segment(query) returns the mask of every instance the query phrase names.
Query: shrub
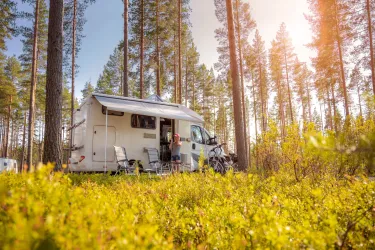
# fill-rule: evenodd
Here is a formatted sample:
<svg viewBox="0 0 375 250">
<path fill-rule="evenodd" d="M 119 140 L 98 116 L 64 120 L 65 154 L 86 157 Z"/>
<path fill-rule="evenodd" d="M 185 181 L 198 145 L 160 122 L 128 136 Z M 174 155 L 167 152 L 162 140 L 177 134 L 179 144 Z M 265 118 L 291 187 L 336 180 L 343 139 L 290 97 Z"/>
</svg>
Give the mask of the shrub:
<svg viewBox="0 0 375 250">
<path fill-rule="evenodd" d="M 183 248 L 218 249 L 243 248 L 263 249 L 298 248 L 320 249 L 329 248 L 360 248 L 369 249 L 375 247 L 375 183 L 365 178 L 348 177 L 338 180 L 327 174 L 320 178 L 301 178 L 298 182 L 287 172 L 282 170 L 267 179 L 258 175 L 229 173 L 224 176 L 211 172 L 188 174 L 181 174 L 160 178 L 148 179 L 147 175 L 136 176 L 84 175 L 65 175 L 61 173 L 51 173 L 51 165 L 32 173 L 16 175 L 11 173 L 0 173 L 0 245 L 4 249 L 58 248 L 65 249 L 125 249 L 144 248 L 167 249 Z"/>
</svg>

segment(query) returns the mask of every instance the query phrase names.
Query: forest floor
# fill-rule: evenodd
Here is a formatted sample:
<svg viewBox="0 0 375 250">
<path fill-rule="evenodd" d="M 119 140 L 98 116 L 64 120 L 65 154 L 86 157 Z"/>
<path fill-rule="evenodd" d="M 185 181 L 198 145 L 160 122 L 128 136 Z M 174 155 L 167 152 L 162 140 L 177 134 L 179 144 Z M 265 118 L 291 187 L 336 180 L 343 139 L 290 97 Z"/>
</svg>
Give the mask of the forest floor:
<svg viewBox="0 0 375 250">
<path fill-rule="evenodd" d="M 210 249 L 249 248 L 265 249 L 298 248 L 324 249 L 329 248 L 375 248 L 375 183 L 365 178 L 356 179 L 348 177 L 340 180 L 327 176 L 316 179 L 307 178 L 297 183 L 288 173 L 279 173 L 267 178 L 252 174 L 228 174 L 224 176 L 212 172 L 174 175 L 163 178 L 143 176 L 113 176 L 100 174 L 84 175 L 55 173 L 51 174 L 50 168 L 46 167 L 36 172 L 25 174 L 0 173 L 0 244 L 3 249 L 28 249 L 41 247 L 47 249 L 101 249 L 148 248 L 165 249 L 188 248 Z"/>
</svg>

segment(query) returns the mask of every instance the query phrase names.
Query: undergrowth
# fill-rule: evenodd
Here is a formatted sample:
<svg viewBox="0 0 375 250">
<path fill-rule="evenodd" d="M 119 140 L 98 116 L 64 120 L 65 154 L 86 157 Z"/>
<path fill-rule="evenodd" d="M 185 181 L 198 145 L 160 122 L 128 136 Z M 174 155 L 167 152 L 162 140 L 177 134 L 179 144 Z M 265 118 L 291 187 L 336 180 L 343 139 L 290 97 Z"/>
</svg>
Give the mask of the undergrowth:
<svg viewBox="0 0 375 250">
<path fill-rule="evenodd" d="M 32 173 L 24 174 L 0 173 L 0 245 L 2 249 L 131 249 L 138 248 L 172 249 L 201 248 L 231 249 L 236 248 L 267 249 L 293 248 L 297 249 L 361 248 L 366 249 L 375 248 L 375 183 L 363 177 L 348 177 L 338 180 L 330 175 L 323 176 L 319 179 L 313 178 L 303 178 L 298 181 L 284 170 L 264 179 L 261 175 L 228 173 L 224 176 L 212 172 L 174 175 L 162 178 L 155 177 L 150 180 L 148 176 L 72 175 L 51 172 L 51 165 Z"/>
</svg>

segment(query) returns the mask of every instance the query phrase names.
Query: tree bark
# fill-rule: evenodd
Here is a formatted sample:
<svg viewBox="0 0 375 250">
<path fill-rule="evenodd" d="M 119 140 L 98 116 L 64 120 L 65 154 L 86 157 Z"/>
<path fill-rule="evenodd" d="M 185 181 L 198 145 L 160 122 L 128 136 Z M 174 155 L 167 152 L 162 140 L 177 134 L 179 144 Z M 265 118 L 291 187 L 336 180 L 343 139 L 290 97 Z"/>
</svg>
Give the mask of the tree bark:
<svg viewBox="0 0 375 250">
<path fill-rule="evenodd" d="M 311 98 L 310 94 L 310 90 L 309 81 L 306 82 L 307 92 L 307 96 L 308 108 L 309 118 L 309 122 L 312 122 L 311 104 L 311 102 L 310 98 Z"/>
<path fill-rule="evenodd" d="M 328 86 L 326 89 L 326 91 L 328 111 L 329 126 L 330 130 L 333 130 L 333 123 L 332 110 L 330 97 L 329 88 Z"/>
<path fill-rule="evenodd" d="M 32 165 L 33 149 L 33 140 L 35 121 L 35 97 L 36 91 L 37 69 L 37 59 L 38 61 L 37 54 L 38 34 L 39 12 L 39 0 L 37 0 L 35 7 L 34 29 L 33 40 L 33 48 L 32 65 L 30 95 L 29 111 L 28 138 L 27 163 L 28 167 L 28 171 Z"/>
<path fill-rule="evenodd" d="M 178 98 L 178 103 L 181 104 L 182 104 L 182 52 L 181 48 L 182 36 L 182 0 L 178 0 L 178 43 L 178 59 L 179 63 L 178 76 L 178 83 L 179 87 Z"/>
<path fill-rule="evenodd" d="M 20 171 L 23 171 L 25 162 L 24 163 L 25 159 L 25 151 L 26 135 L 26 130 L 27 116 L 25 111 L 24 117 L 23 132 L 22 147 L 21 162 L 20 167 Z"/>
<path fill-rule="evenodd" d="M 177 103 L 178 103 L 178 99 L 177 92 L 178 94 L 177 87 L 178 87 L 177 84 L 177 64 L 176 41 L 176 31 L 174 34 L 174 47 L 173 45 L 174 49 L 174 102 Z"/>
<path fill-rule="evenodd" d="M 71 75 L 72 73 L 71 80 L 71 113 L 70 126 L 73 127 L 74 123 L 74 118 L 73 120 L 74 112 L 74 102 L 75 92 L 74 94 L 75 88 L 75 62 L 76 52 L 75 54 L 76 46 L 76 26 L 77 12 L 76 14 L 77 6 L 77 0 L 74 0 L 73 5 L 73 22 L 72 43 L 72 64 Z M 72 144 L 73 140 L 73 129 L 71 129 L 69 135 L 70 133 L 69 148 L 68 157 L 71 157 L 71 150 L 73 146 Z"/>
<path fill-rule="evenodd" d="M 337 116 L 336 103 L 334 87 L 332 83 L 332 81 L 330 81 L 331 92 L 332 96 L 333 113 L 333 123 L 334 129 L 336 133 L 338 132 L 337 125 L 337 121 L 338 117 Z"/>
<path fill-rule="evenodd" d="M 238 49 L 239 53 L 240 73 L 241 82 L 242 94 L 242 109 L 244 120 L 244 131 L 245 143 L 247 151 L 248 151 L 246 155 L 249 156 L 249 150 L 248 144 L 247 127 L 247 123 L 246 119 L 247 115 L 245 99 L 245 91 L 244 80 L 243 71 L 242 52 L 241 33 L 241 26 L 239 18 L 239 11 L 240 13 L 239 6 L 239 0 L 236 0 L 236 7 L 237 31 Z M 248 161 L 249 163 L 252 161 Z"/>
<path fill-rule="evenodd" d="M 186 66 L 185 71 L 185 99 L 184 97 L 185 101 L 185 105 L 187 108 L 188 92 L 188 53 L 186 50 L 186 60 L 185 65 L 186 63 L 185 68 Z"/>
<path fill-rule="evenodd" d="M 292 100 L 290 87 L 289 78 L 289 72 L 287 58 L 285 44 L 284 45 L 284 58 L 285 62 L 286 76 L 288 92 L 289 111 L 290 111 L 291 122 L 294 123 L 293 113 Z"/>
<path fill-rule="evenodd" d="M 140 39 L 140 99 L 144 99 L 143 87 L 144 85 L 144 0 L 141 0 L 140 5 L 140 10 L 141 14 L 140 19 L 140 26 L 141 30 Z"/>
<path fill-rule="evenodd" d="M 123 95 L 124 97 L 128 97 L 129 92 L 128 89 L 128 0 L 123 0 L 124 2 L 124 59 L 123 86 Z"/>
<path fill-rule="evenodd" d="M 261 100 L 261 108 L 262 120 L 261 118 L 262 124 L 262 132 L 265 132 L 266 130 L 266 121 L 265 106 L 265 102 L 263 92 L 262 75 L 262 70 L 261 59 L 259 56 L 258 61 L 259 79 L 260 96 Z M 258 52 L 259 54 L 259 51 Z"/>
<path fill-rule="evenodd" d="M 12 157 L 13 155 L 14 150 L 15 136 L 15 127 L 14 125 L 15 121 L 12 117 L 11 112 L 12 112 L 11 107 L 11 105 L 9 105 L 10 109 L 10 113 L 9 113 L 11 121 L 11 132 L 10 145 L 9 158 L 14 158 Z M 10 95 L 11 104 L 13 100 L 13 99 L 12 95 L 11 97 Z"/>
<path fill-rule="evenodd" d="M 285 136 L 285 115 L 283 102 L 281 90 L 280 78 L 282 77 L 278 76 L 278 79 L 276 81 L 277 90 L 278 94 L 278 98 L 279 112 L 281 127 L 281 133 L 283 139 Z"/>
<path fill-rule="evenodd" d="M 61 141 L 62 119 L 62 94 L 63 72 L 62 68 L 63 56 L 63 8 L 64 4 L 63 0 L 50 1 L 48 33 L 47 66 L 46 98 L 45 123 L 44 149 L 43 160 L 44 164 L 50 162 L 55 164 L 55 170 L 61 169 Z"/>
<path fill-rule="evenodd" d="M 255 85 L 255 83 L 253 79 L 253 72 L 251 72 L 252 87 L 253 93 L 253 100 L 254 112 L 255 130 L 255 144 L 257 144 L 258 139 L 257 122 L 256 102 Z M 258 160 L 257 149 L 255 146 L 255 159 L 256 157 L 255 167 L 258 168 Z"/>
<path fill-rule="evenodd" d="M 191 94 L 193 94 L 192 101 L 192 106 L 194 111 L 196 111 L 195 108 L 195 76 L 193 71 L 193 75 L 192 88 L 193 93 Z"/>
<path fill-rule="evenodd" d="M 10 101 L 10 105 L 9 103 L 8 107 L 7 122 L 5 138 L 4 149 L 4 158 L 8 158 L 9 139 L 10 127 L 11 114 L 11 110 L 12 96 L 10 95 L 9 99 Z"/>
<path fill-rule="evenodd" d="M 358 100 L 360 112 L 360 117 L 363 118 L 362 106 L 361 95 L 359 84 L 357 81 L 356 85 L 357 89 Z"/>
<path fill-rule="evenodd" d="M 370 0 L 368 0 L 366 1 L 366 5 L 368 24 L 369 39 L 370 45 L 370 57 L 371 71 L 373 91 L 374 97 L 375 95 L 375 62 L 374 55 L 373 40 L 372 27 L 371 8 L 370 4 L 371 6 Z"/>
<path fill-rule="evenodd" d="M 344 96 L 344 102 L 345 114 L 346 118 L 350 115 L 349 108 L 348 98 L 347 91 L 345 75 L 343 59 L 343 56 L 341 42 L 341 38 L 340 31 L 338 14 L 337 5 L 337 0 L 335 0 L 334 5 L 335 3 L 335 10 L 336 30 L 336 36 L 339 53 L 340 66 L 341 78 L 342 85 Z"/>
<path fill-rule="evenodd" d="M 244 129 L 243 125 L 244 123 L 243 118 L 243 114 L 241 111 L 241 85 L 240 81 L 236 55 L 236 45 L 235 41 L 233 17 L 232 2 L 231 0 L 226 0 L 227 15 L 228 31 L 228 36 L 230 51 L 230 63 L 232 83 L 233 105 L 234 115 L 235 129 L 236 141 L 236 145 L 238 157 L 238 164 L 240 170 L 246 171 L 248 167 L 246 152 L 247 151 L 245 141 L 243 138 L 243 133 Z"/>
<path fill-rule="evenodd" d="M 156 0 L 156 67 L 157 65 L 156 74 L 156 87 L 157 91 L 156 91 L 158 96 L 161 96 L 160 81 L 160 50 L 159 31 L 159 0 Z"/>
</svg>

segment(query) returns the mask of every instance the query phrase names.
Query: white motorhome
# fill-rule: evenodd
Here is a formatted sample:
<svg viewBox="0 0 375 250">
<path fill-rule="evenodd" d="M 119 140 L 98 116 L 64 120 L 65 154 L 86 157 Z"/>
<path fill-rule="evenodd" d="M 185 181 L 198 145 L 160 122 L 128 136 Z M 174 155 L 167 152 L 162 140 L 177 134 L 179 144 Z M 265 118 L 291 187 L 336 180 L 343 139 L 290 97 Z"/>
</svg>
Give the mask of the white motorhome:
<svg viewBox="0 0 375 250">
<path fill-rule="evenodd" d="M 185 165 L 190 166 L 189 171 L 197 170 L 199 157 L 201 150 L 207 155 L 210 149 L 216 144 L 215 139 L 203 128 L 203 118 L 195 112 L 181 105 L 163 102 L 157 95 L 145 100 L 100 94 L 91 94 L 74 113 L 74 125 L 68 130 L 73 130 L 72 155 L 69 161 L 69 169 L 73 172 L 97 172 L 116 171 L 118 166 L 115 156 L 114 146 L 123 146 L 126 150 L 128 159 L 140 160 L 144 168 L 148 168 L 148 156 L 144 148 L 153 148 L 158 149 L 161 161 L 170 162 L 169 143 L 174 133 L 179 133 L 182 141 L 181 156 Z"/>
<path fill-rule="evenodd" d="M 0 173 L 2 172 L 4 172 L 15 171 L 13 172 L 18 173 L 18 165 L 16 160 L 12 159 L 4 158 L 0 158 Z"/>
</svg>

